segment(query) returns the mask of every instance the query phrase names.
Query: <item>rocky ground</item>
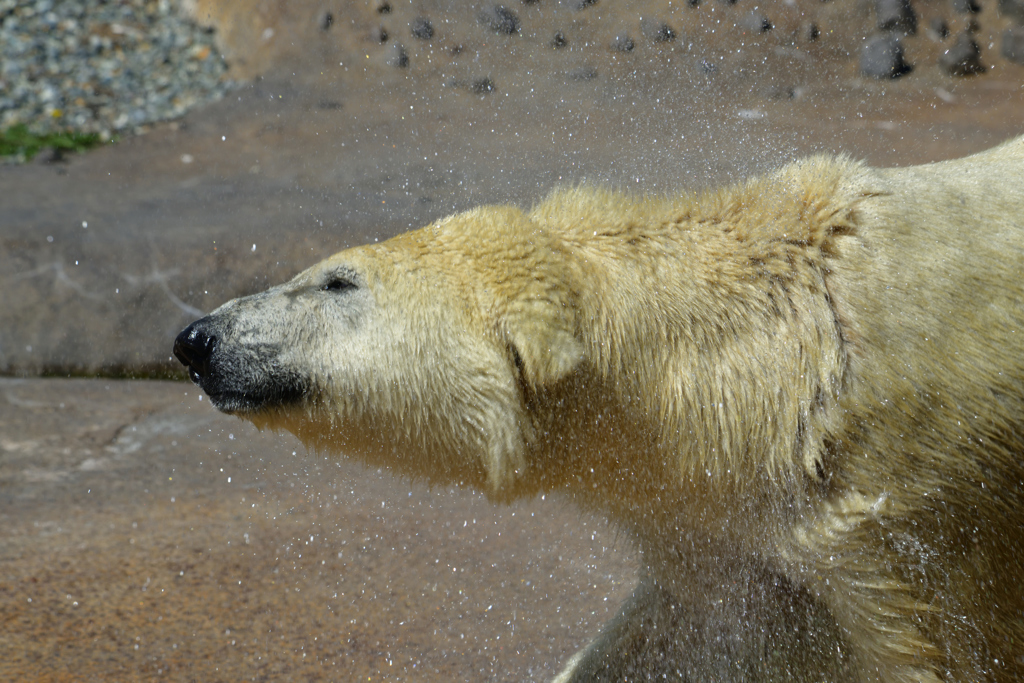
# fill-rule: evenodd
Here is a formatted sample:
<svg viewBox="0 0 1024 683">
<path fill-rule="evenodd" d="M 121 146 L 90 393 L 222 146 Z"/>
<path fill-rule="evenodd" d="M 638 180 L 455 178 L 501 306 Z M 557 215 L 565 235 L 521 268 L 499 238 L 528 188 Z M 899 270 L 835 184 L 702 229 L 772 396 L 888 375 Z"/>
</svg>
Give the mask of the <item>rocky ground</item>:
<svg viewBox="0 0 1024 683">
<path fill-rule="evenodd" d="M 0 615 L 1 680 L 353 680 L 358 677 L 415 680 L 542 680 L 603 621 L 634 581 L 635 562 L 609 529 L 550 500 L 497 511 L 472 494 L 424 490 L 389 476 L 315 459 L 286 438 L 260 435 L 211 411 L 186 383 L 27 379 L 40 374 L 183 377 L 169 353 L 173 337 L 188 322 L 224 301 L 280 281 L 342 246 L 381 239 L 478 202 L 531 203 L 559 184 L 595 181 L 652 193 L 732 181 L 814 151 L 842 152 L 885 166 L 959 157 L 1024 132 L 1024 73 L 1015 44 L 1024 16 L 1019 0 L 872 3 L 859 0 L 582 2 L 575 0 L 493 4 L 446 0 L 329 3 L 304 0 L 194 0 L 183 8 L 223 56 L 222 98 L 170 122 L 146 115 L 126 125 L 118 142 L 79 156 L 0 167 L 0 375 L 0 542 Z M 111 99 L 110 122 L 132 108 Z"/>
</svg>

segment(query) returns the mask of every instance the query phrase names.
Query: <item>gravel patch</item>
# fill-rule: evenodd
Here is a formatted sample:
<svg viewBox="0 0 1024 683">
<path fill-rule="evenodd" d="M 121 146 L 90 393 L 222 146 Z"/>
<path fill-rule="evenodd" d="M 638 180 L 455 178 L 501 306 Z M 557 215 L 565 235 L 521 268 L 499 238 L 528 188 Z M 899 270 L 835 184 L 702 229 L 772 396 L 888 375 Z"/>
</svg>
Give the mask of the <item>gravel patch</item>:
<svg viewBox="0 0 1024 683">
<path fill-rule="evenodd" d="M 219 98 L 232 86 L 224 77 L 227 67 L 214 43 L 213 35 L 192 23 L 175 0 L 121 0 L 117 3 L 100 0 L 0 0 L 0 130 L 22 123 L 38 134 L 68 129 L 99 134 L 105 138 L 117 132 L 134 130 L 149 123 L 180 117 L 191 108 Z"/>
</svg>

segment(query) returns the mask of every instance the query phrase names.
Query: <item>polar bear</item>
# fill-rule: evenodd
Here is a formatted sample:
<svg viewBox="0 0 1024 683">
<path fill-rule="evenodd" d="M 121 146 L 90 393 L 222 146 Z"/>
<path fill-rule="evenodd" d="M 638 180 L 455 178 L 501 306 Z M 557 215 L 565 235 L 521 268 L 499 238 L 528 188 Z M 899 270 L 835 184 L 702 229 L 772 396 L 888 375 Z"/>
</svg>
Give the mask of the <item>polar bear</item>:
<svg viewBox="0 0 1024 683">
<path fill-rule="evenodd" d="M 555 491 L 610 518 L 640 548 L 643 567 L 637 591 L 597 639 L 569 661 L 557 681 L 633 680 L 926 682 L 1024 681 L 1024 137 L 966 159 L 881 171 L 845 158 L 813 157 L 719 191 L 646 199 L 588 187 L 557 191 L 531 210 L 486 205 L 381 243 L 341 252 L 267 292 L 229 302 L 181 332 L 173 350 L 216 407 L 261 425 L 289 430 L 312 448 L 337 452 L 414 477 L 481 489 L 498 502 Z"/>
</svg>

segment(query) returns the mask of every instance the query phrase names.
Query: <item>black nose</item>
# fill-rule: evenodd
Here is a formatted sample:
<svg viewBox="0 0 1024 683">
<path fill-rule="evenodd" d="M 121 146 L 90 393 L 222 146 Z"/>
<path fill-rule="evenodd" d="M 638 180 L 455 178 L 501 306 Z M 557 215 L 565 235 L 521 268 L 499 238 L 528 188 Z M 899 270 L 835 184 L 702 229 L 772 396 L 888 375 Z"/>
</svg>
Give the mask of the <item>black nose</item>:
<svg viewBox="0 0 1024 683">
<path fill-rule="evenodd" d="M 210 370 L 210 359 L 217 343 L 217 337 L 210 334 L 205 330 L 205 318 L 193 323 L 180 333 L 174 341 L 173 353 L 182 364 L 189 368 L 189 376 L 195 381 L 208 375 Z"/>
</svg>

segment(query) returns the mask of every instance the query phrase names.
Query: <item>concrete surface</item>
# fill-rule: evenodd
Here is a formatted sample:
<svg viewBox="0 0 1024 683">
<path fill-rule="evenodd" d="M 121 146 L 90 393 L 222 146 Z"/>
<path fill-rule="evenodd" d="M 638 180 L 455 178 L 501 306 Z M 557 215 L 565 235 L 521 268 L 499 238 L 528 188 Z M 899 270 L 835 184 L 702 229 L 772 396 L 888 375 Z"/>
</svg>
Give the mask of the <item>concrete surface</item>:
<svg viewBox="0 0 1024 683">
<path fill-rule="evenodd" d="M 291 437 L 259 433 L 246 423 L 216 413 L 185 383 L 3 378 L 0 393 L 0 681 L 369 681 L 544 680 L 610 616 L 635 583 L 636 559 L 606 524 L 551 499 L 499 509 L 467 491 L 433 490 L 357 466 L 305 454 Z"/>
</svg>

